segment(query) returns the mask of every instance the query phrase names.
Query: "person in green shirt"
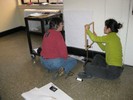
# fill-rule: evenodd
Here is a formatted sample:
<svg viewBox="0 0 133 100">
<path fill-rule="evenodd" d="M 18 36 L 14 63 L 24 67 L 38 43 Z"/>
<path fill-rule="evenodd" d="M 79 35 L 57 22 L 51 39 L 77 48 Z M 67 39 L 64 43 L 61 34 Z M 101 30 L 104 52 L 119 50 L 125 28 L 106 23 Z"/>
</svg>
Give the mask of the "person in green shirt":
<svg viewBox="0 0 133 100">
<path fill-rule="evenodd" d="M 78 75 L 79 78 L 87 78 L 96 77 L 106 79 L 117 79 L 121 74 L 123 70 L 122 61 L 122 47 L 120 39 L 117 34 L 119 29 L 122 28 L 122 24 L 117 22 L 117 21 L 113 19 L 109 19 L 105 21 L 105 25 L 104 30 L 105 35 L 103 36 L 97 36 L 96 33 L 92 33 L 90 30 L 90 26 L 89 25 L 85 25 L 85 29 L 87 34 L 93 42 L 96 42 L 101 49 L 105 52 L 105 57 L 102 57 L 104 56 L 98 54 L 94 56 L 92 62 L 86 64 L 84 68 L 84 72 L 80 72 Z"/>
</svg>

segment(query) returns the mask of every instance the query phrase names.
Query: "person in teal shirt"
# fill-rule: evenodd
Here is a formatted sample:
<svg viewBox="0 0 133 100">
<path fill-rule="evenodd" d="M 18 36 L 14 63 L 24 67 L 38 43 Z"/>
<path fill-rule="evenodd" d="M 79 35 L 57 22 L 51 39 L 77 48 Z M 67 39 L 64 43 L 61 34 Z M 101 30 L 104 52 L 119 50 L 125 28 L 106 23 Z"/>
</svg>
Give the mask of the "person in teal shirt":
<svg viewBox="0 0 133 100">
<path fill-rule="evenodd" d="M 120 39 L 117 34 L 119 29 L 122 28 L 122 24 L 117 22 L 117 21 L 113 19 L 109 19 L 105 21 L 104 33 L 107 35 L 101 36 L 97 36 L 96 33 L 92 33 L 89 29 L 90 29 L 90 27 L 89 25 L 85 25 L 85 28 L 86 32 L 92 41 L 96 42 L 100 48 L 104 51 L 105 51 L 105 57 L 102 57 L 104 56 L 98 54 L 94 56 L 92 62 L 86 64 L 84 68 L 84 72 L 80 72 L 78 75 L 78 77 L 82 78 L 86 78 L 97 77 L 105 79 L 117 79 L 121 74 L 123 70 L 122 61 L 122 47 Z"/>
</svg>

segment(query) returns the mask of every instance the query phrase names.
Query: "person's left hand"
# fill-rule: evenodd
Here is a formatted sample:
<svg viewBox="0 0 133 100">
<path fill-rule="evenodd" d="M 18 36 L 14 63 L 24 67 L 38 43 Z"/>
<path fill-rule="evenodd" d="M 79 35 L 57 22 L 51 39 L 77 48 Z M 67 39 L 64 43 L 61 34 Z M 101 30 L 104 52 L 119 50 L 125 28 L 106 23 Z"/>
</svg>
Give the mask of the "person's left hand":
<svg viewBox="0 0 133 100">
<path fill-rule="evenodd" d="M 88 24 L 85 25 L 85 30 L 86 30 L 90 29 L 90 25 Z"/>
</svg>

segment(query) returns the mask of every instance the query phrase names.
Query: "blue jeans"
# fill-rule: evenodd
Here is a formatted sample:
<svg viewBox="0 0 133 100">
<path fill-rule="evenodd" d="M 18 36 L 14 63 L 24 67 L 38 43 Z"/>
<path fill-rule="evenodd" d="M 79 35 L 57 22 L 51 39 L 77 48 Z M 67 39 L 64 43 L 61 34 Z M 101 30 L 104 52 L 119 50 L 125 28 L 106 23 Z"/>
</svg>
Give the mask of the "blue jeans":
<svg viewBox="0 0 133 100">
<path fill-rule="evenodd" d="M 77 60 L 73 58 L 69 57 L 66 59 L 60 58 L 50 59 L 46 59 L 42 57 L 40 57 L 41 64 L 45 67 L 44 68 L 48 69 L 50 71 L 56 71 L 61 67 L 63 67 L 65 70 L 65 74 L 69 73 L 75 66 L 77 64 Z"/>
</svg>

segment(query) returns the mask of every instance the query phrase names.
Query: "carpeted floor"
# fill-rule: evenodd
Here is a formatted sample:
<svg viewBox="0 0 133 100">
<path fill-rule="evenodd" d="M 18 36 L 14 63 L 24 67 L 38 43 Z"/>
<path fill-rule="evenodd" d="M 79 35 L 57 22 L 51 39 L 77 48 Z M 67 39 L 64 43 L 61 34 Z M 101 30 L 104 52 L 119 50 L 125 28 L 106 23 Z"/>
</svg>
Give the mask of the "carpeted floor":
<svg viewBox="0 0 133 100">
<path fill-rule="evenodd" d="M 78 60 L 78 64 L 73 71 L 75 73 L 74 76 L 70 77 L 66 79 L 64 77 L 60 77 L 60 78 L 56 80 L 52 80 L 51 77 L 52 75 L 45 70 L 41 65 L 39 61 L 39 57 L 36 57 L 36 64 L 31 58 L 31 56 L 29 52 L 28 44 L 26 34 L 24 31 L 21 31 L 16 33 L 5 36 L 0 38 L 0 48 L 1 46 L 0 53 L 0 92 L 1 100 L 24 100 L 21 95 L 22 93 L 30 90 L 34 88 L 34 87 L 38 87 L 39 88 L 50 82 L 52 82 L 56 85 L 75 100 L 133 100 L 133 67 L 130 67 L 126 66 L 122 75 L 119 79 L 111 81 L 96 78 L 90 79 L 85 80 L 82 82 L 76 80 L 77 73 L 82 70 L 83 63 L 79 61 Z M 41 43 L 42 37 L 37 35 L 30 35 L 32 36 L 32 40 L 33 48 L 35 48 L 41 45 Z"/>
</svg>

